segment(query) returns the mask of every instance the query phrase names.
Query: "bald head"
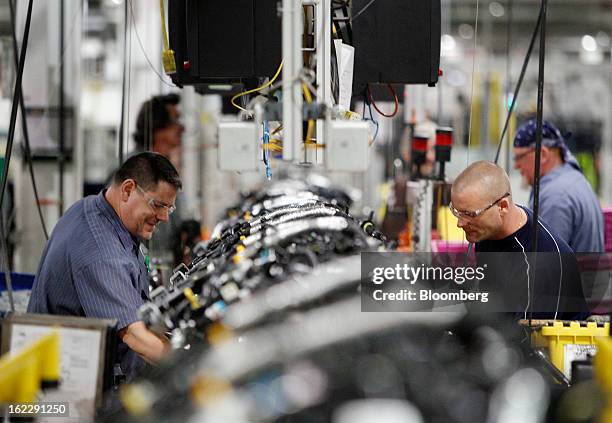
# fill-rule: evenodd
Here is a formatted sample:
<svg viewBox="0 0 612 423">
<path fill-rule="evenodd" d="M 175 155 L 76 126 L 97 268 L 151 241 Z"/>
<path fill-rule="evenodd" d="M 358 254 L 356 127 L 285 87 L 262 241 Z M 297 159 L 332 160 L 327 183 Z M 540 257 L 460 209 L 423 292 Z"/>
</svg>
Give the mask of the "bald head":
<svg viewBox="0 0 612 423">
<path fill-rule="evenodd" d="M 503 169 L 494 163 L 487 161 L 478 161 L 473 163 L 457 176 L 452 186 L 452 193 L 459 194 L 466 192 L 466 191 L 477 192 L 479 197 L 486 201 L 493 201 L 506 193 L 511 193 L 510 183 L 507 175 Z"/>
<path fill-rule="evenodd" d="M 456 178 L 451 190 L 451 209 L 457 218 L 457 226 L 463 229 L 469 242 L 478 242 L 491 239 L 496 240 L 501 239 L 513 233 L 526 223 L 526 214 L 512 202 L 511 196 L 506 196 L 511 190 L 508 177 L 503 169 L 491 162 L 485 161 L 479 161 L 470 165 Z"/>
</svg>

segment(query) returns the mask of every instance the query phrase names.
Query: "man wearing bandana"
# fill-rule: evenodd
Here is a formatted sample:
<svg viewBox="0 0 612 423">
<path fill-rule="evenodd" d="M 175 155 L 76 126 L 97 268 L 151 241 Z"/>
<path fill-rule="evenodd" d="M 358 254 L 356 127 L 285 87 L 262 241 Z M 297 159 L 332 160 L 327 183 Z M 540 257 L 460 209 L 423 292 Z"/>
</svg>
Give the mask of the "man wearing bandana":
<svg viewBox="0 0 612 423">
<path fill-rule="evenodd" d="M 541 171 L 539 199 L 539 214 L 543 222 L 546 222 L 553 232 L 558 235 L 576 252 L 604 252 L 603 215 L 597 198 L 576 160 L 569 150 L 560 131 L 549 122 L 543 120 L 542 127 Z M 519 170 L 526 184 L 533 186 L 534 176 L 536 122 L 534 118 L 520 126 L 514 140 L 514 168 Z M 531 191 L 529 206 L 533 208 L 534 199 Z"/>
</svg>

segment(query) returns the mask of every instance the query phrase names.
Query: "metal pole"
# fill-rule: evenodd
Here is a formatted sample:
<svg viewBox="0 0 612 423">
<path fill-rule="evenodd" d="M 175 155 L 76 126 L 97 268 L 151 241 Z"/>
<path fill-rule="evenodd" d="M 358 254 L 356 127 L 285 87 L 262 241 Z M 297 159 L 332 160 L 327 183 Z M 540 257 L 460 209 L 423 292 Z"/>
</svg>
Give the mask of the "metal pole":
<svg viewBox="0 0 612 423">
<path fill-rule="evenodd" d="M 541 157 L 542 131 L 543 107 L 544 76 L 545 54 L 545 41 L 547 0 L 542 0 L 540 31 L 539 71 L 538 78 L 537 112 L 536 121 L 536 139 L 533 192 L 534 200 L 532 238 L 532 245 L 533 257 L 530 269 L 532 283 L 529 286 L 530 293 L 528 298 L 533 298 L 535 292 L 538 244 L 538 235 L 539 223 L 538 219 L 539 211 L 539 196 Z M 530 327 L 533 313 L 533 303 L 531 303 L 529 313 L 529 325 Z"/>
<path fill-rule="evenodd" d="M 539 73 L 538 78 L 537 108 L 536 123 L 536 138 L 533 193 L 534 199 L 534 203 L 533 218 L 534 222 L 533 231 L 533 251 L 537 253 L 538 239 L 537 235 L 538 231 L 539 201 L 540 176 L 541 160 L 542 130 L 543 108 L 544 75 L 545 57 L 545 41 L 547 0 L 542 0 L 542 17 L 540 29 Z"/>
<path fill-rule="evenodd" d="M 65 159 L 64 155 L 65 147 L 65 118 L 64 114 L 65 109 L 64 98 L 64 62 L 63 58 L 64 48 L 64 0 L 60 0 L 60 28 L 59 51 L 59 153 L 58 160 L 59 182 L 59 200 L 58 205 L 60 218 L 63 214 L 64 207 L 64 183 Z"/>
<path fill-rule="evenodd" d="M 332 97 L 331 92 L 331 13 L 331 0 L 322 0 L 316 4 L 315 42 L 317 59 L 316 69 L 317 95 L 317 101 L 330 105 Z M 316 129 L 317 144 L 325 145 L 325 135 L 324 120 L 317 120 Z M 317 164 L 323 164 L 323 154 L 320 154 L 315 150 Z"/>
<path fill-rule="evenodd" d="M 4 197 L 8 183 L 8 174 L 15 132 L 17 110 L 19 102 L 19 98 L 22 94 L 21 91 L 23 72 L 27 48 L 31 18 L 33 0 L 29 0 L 25 26 L 20 54 L 20 58 L 15 81 L 14 95 L 11 107 L 11 111 L 5 156 L 5 162 L 0 187 L 0 250 L 3 255 L 2 259 L 6 262 L 5 266 L 6 270 L 6 280 L 10 309 L 14 311 L 14 305 L 10 265 L 10 260 L 6 238 L 6 234 L 9 228 L 4 228 L 4 224 L 2 211 L 3 209 Z"/>
<path fill-rule="evenodd" d="M 301 67 L 302 53 L 302 45 L 301 0 L 282 0 L 282 51 L 284 67 L 282 73 L 282 87 L 283 97 L 282 101 L 284 136 L 283 149 L 283 159 L 291 161 L 298 159 L 302 148 L 302 103 L 301 84 L 298 83 L 298 78 Z"/>
</svg>

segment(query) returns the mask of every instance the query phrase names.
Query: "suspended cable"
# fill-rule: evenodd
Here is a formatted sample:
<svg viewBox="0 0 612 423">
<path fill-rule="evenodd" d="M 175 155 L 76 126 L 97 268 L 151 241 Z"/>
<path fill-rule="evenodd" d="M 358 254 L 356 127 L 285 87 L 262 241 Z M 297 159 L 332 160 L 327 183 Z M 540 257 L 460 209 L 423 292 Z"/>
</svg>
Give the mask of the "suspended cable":
<svg viewBox="0 0 612 423">
<path fill-rule="evenodd" d="M 29 34 L 31 20 L 33 0 L 29 0 L 25 26 L 20 57 L 15 84 L 11 110 L 5 156 L 5 161 L 0 193 L 0 241 L 2 245 L 2 252 L 4 253 L 6 282 L 11 312 L 15 310 L 14 305 L 10 264 L 10 259 L 5 234 L 3 210 L 4 200 L 7 184 L 8 186 L 8 174 L 15 132 L 17 109 L 21 92 L 21 87 Z"/>
<path fill-rule="evenodd" d="M 534 173 L 533 196 L 534 202 L 533 215 L 534 225 L 532 238 L 533 240 L 533 251 L 537 253 L 538 239 L 538 223 L 539 201 L 540 176 L 541 162 L 542 129 L 543 111 L 544 79 L 545 74 L 544 70 L 545 66 L 545 44 L 546 16 L 547 0 L 542 0 L 540 32 L 539 70 L 538 75 L 537 105 L 536 118 L 536 133 L 535 154 Z"/>
<path fill-rule="evenodd" d="M 374 100 L 371 91 L 369 83 L 367 86 L 367 94 L 369 103 L 381 116 L 385 117 L 390 118 L 394 117 L 397 113 L 399 109 L 399 101 L 396 92 L 391 84 L 386 84 L 389 90 L 393 96 L 394 100 L 394 110 L 390 114 L 386 114 L 381 111 L 377 106 Z"/>
<path fill-rule="evenodd" d="M 34 172 L 28 128 L 26 110 L 24 102 L 22 87 L 19 87 L 20 92 L 19 97 L 19 103 L 21 114 L 21 119 L 24 142 L 24 154 L 26 162 L 28 166 L 34 196 L 42 229 L 46 240 L 49 238 L 48 233 L 42 211 Z M 18 69 L 19 60 L 18 43 L 17 45 L 16 31 L 15 8 L 12 0 L 9 0 L 9 4 L 11 19 L 11 31 L 12 35 L 14 60 L 16 69 Z"/>
<path fill-rule="evenodd" d="M 543 9 L 541 8 L 530 42 L 522 67 L 520 75 L 516 85 L 511 104 L 507 114 L 503 129 L 501 134 L 494 161 L 497 165 L 498 162 L 503 142 L 509 123 L 511 115 L 513 112 L 518 96 L 526 71 L 531 55 L 535 41 L 539 31 L 542 20 Z"/>
<path fill-rule="evenodd" d="M 137 40 L 141 50 L 149 66 L 158 77 L 162 83 L 171 88 L 175 88 L 173 85 L 165 81 L 162 75 L 153 65 L 148 56 L 145 50 L 137 29 L 137 26 L 135 20 L 133 8 L 131 0 L 129 0 L 130 11 L 131 13 L 131 17 L 133 24 L 134 31 L 136 35 Z"/>
<path fill-rule="evenodd" d="M 60 57 L 60 62 L 64 61 L 67 51 L 71 48 L 73 41 L 78 37 L 73 37 L 74 31 L 76 27 L 77 17 L 83 10 L 82 5 L 84 1 L 79 1 L 79 6 L 72 18 L 71 28 L 70 30 Z M 43 124 L 44 125 L 49 114 L 49 108 L 45 108 L 39 118 L 38 123 L 31 126 L 32 133 L 38 133 Z M 47 90 L 48 104 L 53 104 L 59 92 L 59 91 L 54 84 L 52 87 Z M 53 73 L 50 80 L 55 80 L 59 72 L 59 66 L 53 67 Z"/>
<path fill-rule="evenodd" d="M 253 89 L 238 93 L 231 98 L 231 104 L 235 107 L 242 111 L 247 112 L 247 110 L 236 103 L 235 104 L 235 100 L 248 94 L 258 92 L 272 85 L 281 73 L 283 66 L 282 60 L 276 72 L 272 78 L 266 83 L 260 86 Z"/>
<path fill-rule="evenodd" d="M 376 0 L 370 0 L 370 2 L 366 4 L 363 8 L 351 17 L 350 21 L 351 23 L 367 10 L 375 1 Z"/>
<path fill-rule="evenodd" d="M 546 24 L 547 0 L 542 0 L 541 5 L 541 10 L 539 58 L 538 84 L 537 97 L 536 124 L 536 132 L 535 155 L 534 171 L 533 194 L 534 201 L 533 214 L 532 242 L 533 260 L 533 268 L 532 272 L 534 282 L 530 288 L 531 290 L 530 296 L 535 294 L 535 279 L 536 275 L 535 270 L 537 263 L 539 216 L 539 196 L 540 180 L 541 158 L 542 134 L 543 106 L 544 84 L 545 50 Z M 531 323 L 533 315 L 533 306 L 529 311 L 529 325 L 531 328 Z"/>
</svg>

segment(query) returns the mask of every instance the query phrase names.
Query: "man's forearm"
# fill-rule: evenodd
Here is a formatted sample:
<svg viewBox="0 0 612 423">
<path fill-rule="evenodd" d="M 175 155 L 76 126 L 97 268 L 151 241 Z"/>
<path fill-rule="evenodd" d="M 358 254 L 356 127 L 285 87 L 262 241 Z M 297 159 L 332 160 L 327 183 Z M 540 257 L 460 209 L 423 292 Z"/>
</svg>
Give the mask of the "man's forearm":
<svg viewBox="0 0 612 423">
<path fill-rule="evenodd" d="M 147 361 L 155 364 L 164 359 L 170 353 L 170 345 L 167 339 L 159 336 L 147 329 L 143 322 L 139 321 L 131 324 L 119 334 L 121 338 L 128 347 L 140 355 Z"/>
</svg>

